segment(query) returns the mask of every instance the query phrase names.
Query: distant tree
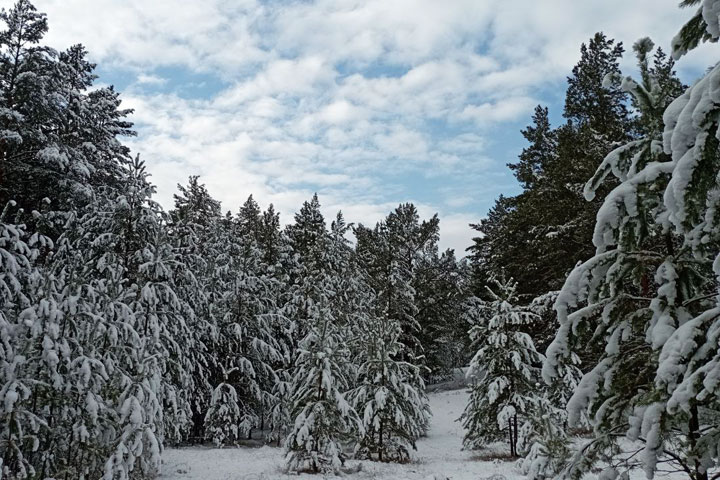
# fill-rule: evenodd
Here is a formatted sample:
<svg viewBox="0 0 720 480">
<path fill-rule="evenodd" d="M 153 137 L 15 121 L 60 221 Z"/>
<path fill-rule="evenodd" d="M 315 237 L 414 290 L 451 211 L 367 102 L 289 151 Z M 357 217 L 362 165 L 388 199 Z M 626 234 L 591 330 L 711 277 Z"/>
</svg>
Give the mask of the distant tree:
<svg viewBox="0 0 720 480">
<path fill-rule="evenodd" d="M 486 219 L 472 227 L 480 233 L 471 249 L 473 264 L 475 294 L 484 295 L 485 280 L 494 272 L 504 271 L 518 282 L 518 293 L 528 300 L 560 288 L 565 277 L 578 261 L 589 258 L 593 253 L 587 242 L 592 234 L 594 218 L 601 205 L 600 201 L 588 202 L 582 196 L 582 187 L 601 162 L 606 152 L 635 136 L 638 127 L 629 112 L 627 94 L 616 86 L 607 89 L 602 86 L 606 74 L 619 74 L 619 60 L 623 53 L 623 46 L 598 32 L 588 43 L 581 46 L 581 58 L 569 78 L 564 111 L 566 123 L 556 128 L 551 127 L 547 109 L 537 106 L 531 124 L 522 132 L 529 144 L 522 152 L 517 163 L 509 164 L 524 191 L 516 197 L 500 197 Z M 612 182 L 602 188 L 604 193 Z"/>
<path fill-rule="evenodd" d="M 439 255 L 436 244 L 431 244 L 422 254 L 417 263 L 414 275 L 415 300 L 418 310 L 416 318 L 420 327 L 418 339 L 423 348 L 429 375 L 437 377 L 447 376 L 456 368 L 465 366 L 469 360 L 467 352 L 469 345 L 467 334 L 467 326 L 463 319 L 463 310 L 468 290 L 467 285 L 468 273 L 466 263 L 457 261 L 453 250 L 447 250 Z"/>
<path fill-rule="evenodd" d="M 401 353 L 410 363 L 425 364 L 423 347 L 418 337 L 422 328 L 417 319 L 419 309 L 418 305 L 416 271 L 425 251 L 435 251 L 439 233 L 439 222 L 437 216 L 421 222 L 415 206 L 411 204 L 401 204 L 373 229 L 360 225 L 354 230 L 359 243 L 356 249 L 361 266 L 367 271 L 370 284 L 377 294 L 379 308 L 378 315 L 388 315 L 399 323 L 402 331 L 400 340 L 407 348 Z"/>
</svg>

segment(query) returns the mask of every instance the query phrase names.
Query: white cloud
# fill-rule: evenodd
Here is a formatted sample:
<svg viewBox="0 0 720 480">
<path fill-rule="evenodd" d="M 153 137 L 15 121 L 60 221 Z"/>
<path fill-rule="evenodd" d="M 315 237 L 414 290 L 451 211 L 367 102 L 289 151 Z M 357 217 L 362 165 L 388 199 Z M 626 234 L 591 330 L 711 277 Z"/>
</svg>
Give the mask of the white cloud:
<svg viewBox="0 0 720 480">
<path fill-rule="evenodd" d="M 39 0 L 35 3 L 39 10 L 47 13 L 50 21 L 49 42 L 61 47 L 80 42 L 88 46 L 95 60 L 136 68 L 163 65 L 180 65 L 203 71 L 212 71 L 216 73 L 235 72 L 264 58 L 265 54 L 260 47 L 258 34 L 254 32 L 254 25 L 265 13 L 264 7 L 254 0 L 240 0 L 229 2 L 220 0 L 176 2 L 171 0 L 125 0 L 121 2 L 113 0 Z"/>
<path fill-rule="evenodd" d="M 156 75 L 150 74 L 146 74 L 142 73 L 137 76 L 136 82 L 137 84 L 158 85 L 162 85 L 167 83 L 167 79 L 161 77 Z"/>
<path fill-rule="evenodd" d="M 86 44 L 93 60 L 102 63 L 106 71 L 115 68 L 131 72 L 136 81 L 123 96 L 125 105 L 133 107 L 139 136 L 129 143 L 147 159 L 162 202 L 169 206 L 176 183 L 185 181 L 189 174 L 199 174 L 226 207 L 234 210 L 251 192 L 263 204 L 273 202 L 287 219 L 317 189 L 328 210 L 343 208 L 348 219 L 372 224 L 402 201 L 412 200 L 417 188 L 402 182 L 411 176 L 446 182 L 434 204 L 422 204 L 425 213 L 442 210 L 443 244 L 463 250 L 473 233 L 466 227 L 490 206 L 480 205 L 478 198 L 490 198 L 507 187 L 509 177 L 504 167 L 509 158 L 488 158 L 498 129 L 528 117 L 547 89 L 561 90 L 583 42 L 599 29 L 629 45 L 646 34 L 665 47 L 690 12 L 679 12 L 675 1 L 637 0 L 582 2 L 571 0 L 455 0 L 447 3 L 434 0 L 320 0 L 304 2 L 261 2 L 257 0 L 189 0 L 181 3 L 169 0 L 36 0 L 37 8 L 48 13 L 50 24 L 49 43 L 60 48 L 79 42 Z M 180 80 L 153 70 L 175 66 L 222 80 L 224 87 L 207 98 L 187 98 L 159 90 Z M 710 47 L 704 47 L 684 58 L 678 68 L 698 72 L 719 58 Z M 632 55 L 627 55 L 623 65 L 633 67 Z M 150 94 L 141 87 L 156 86 Z"/>
<path fill-rule="evenodd" d="M 479 233 L 471 229 L 469 225 L 478 222 L 478 217 L 465 214 L 447 214 L 440 216 L 440 232 L 444 247 L 454 249 L 457 258 L 461 258 L 467 256 L 466 249 L 472 245 L 472 239 Z"/>
<path fill-rule="evenodd" d="M 511 97 L 490 103 L 483 103 L 478 105 L 472 104 L 467 105 L 459 114 L 457 118 L 463 120 L 471 120 L 480 126 L 487 125 L 492 125 L 501 122 L 519 119 L 539 103 L 537 100 L 527 97 Z"/>
</svg>

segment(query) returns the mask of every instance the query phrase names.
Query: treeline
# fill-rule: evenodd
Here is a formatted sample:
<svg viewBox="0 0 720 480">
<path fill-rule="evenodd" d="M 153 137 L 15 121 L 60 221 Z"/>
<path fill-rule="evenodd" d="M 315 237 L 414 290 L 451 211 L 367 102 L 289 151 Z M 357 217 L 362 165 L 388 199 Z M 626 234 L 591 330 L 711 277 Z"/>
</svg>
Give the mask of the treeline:
<svg viewBox="0 0 720 480">
<path fill-rule="evenodd" d="M 709 480 L 717 461 L 720 362 L 718 289 L 720 141 L 720 72 L 715 65 L 690 88 L 679 82 L 673 62 L 701 42 L 720 38 L 720 0 L 685 0 L 698 11 L 673 40 L 672 59 L 645 37 L 633 45 L 640 78 L 623 76 L 618 65 L 625 48 L 600 32 L 581 47 L 581 57 L 568 79 L 562 125 L 552 126 L 548 109 L 540 106 L 523 134 L 529 143 L 511 167 L 522 187 L 520 195 L 500 198 L 479 225 L 468 263 L 438 249 L 439 218 L 421 220 L 413 204 L 402 204 L 374 226 L 348 225 L 340 213 L 327 223 L 316 195 L 305 203 L 285 228 L 271 205 L 263 211 L 251 196 L 235 213 L 226 213 L 196 176 L 180 187 L 168 213 L 152 200 L 154 190 L 144 166 L 120 141 L 134 131 L 114 89 L 94 87 L 94 68 L 81 45 L 60 52 L 41 44 L 48 22 L 28 0 L 0 13 L 5 28 L 0 33 L 0 384 L 0 459 L 3 478 L 143 478 L 158 474 L 164 445 L 208 441 L 227 446 L 252 436 L 284 445 L 289 471 L 338 472 L 348 455 L 382 461 L 406 461 L 430 419 L 424 383 L 469 362 L 470 401 L 462 417 L 467 449 L 504 441 L 529 478 L 577 478 L 600 469 L 604 478 L 625 478 L 632 469 L 684 471 L 692 480 Z M 571 441 L 577 427 L 593 432 L 579 449 Z"/>
<path fill-rule="evenodd" d="M 264 212 L 250 196 L 236 213 L 225 213 L 196 176 L 180 187 L 169 213 L 151 199 L 155 191 L 142 162 L 121 143 L 122 136 L 135 135 L 114 89 L 94 87 L 94 68 L 81 45 L 59 52 L 41 43 L 48 21 L 28 0 L 21 0 L 0 16 L 6 27 L 0 33 L 0 276 L 0 462 L 2 478 L 145 478 L 159 473 L 164 444 L 208 441 L 227 446 L 252 436 L 285 445 L 290 470 L 337 471 L 344 461 L 348 443 L 356 445 L 355 456 L 384 460 L 407 461 L 416 441 L 426 430 L 429 413 L 424 382 L 468 361 L 464 326 L 460 313 L 467 292 L 468 267 L 452 253 L 438 250 L 439 218 L 421 220 L 413 204 L 402 204 L 375 226 L 349 225 L 339 212 L 331 222 L 324 220 L 317 195 L 303 204 L 292 223 L 284 228 L 271 204 Z M 346 238 L 351 229 L 358 241 L 353 247 Z"/>
<path fill-rule="evenodd" d="M 523 189 L 516 197 L 500 197 L 486 218 L 473 227 L 480 233 L 472 248 L 472 293 L 467 314 L 475 326 L 470 331 L 477 350 L 468 373 L 476 379 L 464 417 L 466 447 L 476 448 L 498 440 L 508 442 L 512 456 L 526 456 L 521 465 L 528 478 L 581 478 L 596 472 L 604 479 L 629 478 L 631 470 L 642 469 L 649 479 L 661 472 L 679 472 L 694 480 L 718 479 L 718 395 L 720 355 L 716 332 L 720 325 L 718 200 L 720 189 L 720 111 L 719 66 L 713 66 L 691 88 L 682 84 L 674 73 L 674 62 L 703 41 L 718 41 L 720 1 L 686 0 L 680 6 L 698 8 L 692 18 L 673 39 L 671 59 L 647 37 L 632 45 L 639 72 L 638 79 L 622 75 L 619 68 L 624 46 L 599 33 L 581 47 L 581 59 L 569 77 L 562 124 L 553 128 L 547 107 L 537 106 L 530 126 L 522 132 L 529 144 L 510 166 Z M 591 430 L 590 440 L 570 442 L 576 428 Z"/>
</svg>

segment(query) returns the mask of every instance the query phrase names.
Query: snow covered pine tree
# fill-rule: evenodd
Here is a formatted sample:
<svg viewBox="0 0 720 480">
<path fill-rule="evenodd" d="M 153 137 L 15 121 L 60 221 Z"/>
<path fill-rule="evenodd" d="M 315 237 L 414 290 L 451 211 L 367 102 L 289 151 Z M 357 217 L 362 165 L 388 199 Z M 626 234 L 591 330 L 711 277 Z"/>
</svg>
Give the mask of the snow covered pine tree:
<svg viewBox="0 0 720 480">
<path fill-rule="evenodd" d="M 364 433 L 359 442 L 356 449 L 360 456 L 383 461 L 409 461 L 411 449 L 416 449 L 415 442 L 425 432 L 426 416 L 430 414 L 424 394 L 417 389 L 417 385 L 422 385 L 419 368 L 401 359 L 400 351 L 405 347 L 400 341 L 400 325 L 386 314 L 368 320 L 367 324 L 362 327 L 361 336 L 362 349 L 357 362 L 359 366 L 359 385 L 350 394 L 351 403 L 362 418 Z"/>
<path fill-rule="evenodd" d="M 645 136 L 611 152 L 588 184 L 586 195 L 590 197 L 602 178 L 612 172 L 622 182 L 608 195 L 599 213 L 593 240 L 597 255 L 575 269 L 568 278 L 556 305 L 561 326 L 549 351 L 543 374 L 546 380 L 552 382 L 564 360 L 589 332 L 606 343 L 604 355 L 583 380 L 568 406 L 572 420 L 585 410 L 593 421 L 594 439 L 577 453 L 564 474 L 577 479 L 600 460 L 607 462 L 603 478 L 625 477 L 632 468 L 643 468 L 649 479 L 664 465 L 683 471 L 693 480 L 708 480 L 708 469 L 718 464 L 717 444 L 720 430 L 702 421 L 702 411 L 717 408 L 718 364 L 718 323 L 717 282 L 711 274 L 720 275 L 717 220 L 719 153 L 717 142 L 720 66 L 713 69 L 666 108 L 670 99 L 657 70 L 648 69 L 646 57 L 653 45 L 645 38 L 635 45 L 641 64 L 642 83 L 622 78 L 621 87 L 632 94 L 644 120 Z M 703 40 L 720 38 L 720 0 L 706 0 L 673 43 L 676 59 Z M 683 6 L 699 5 L 701 0 L 686 0 Z M 627 440 L 622 445 L 619 439 L 624 433 Z M 655 277 L 655 286 L 647 279 Z"/>
<path fill-rule="evenodd" d="M 289 471 L 338 472 L 344 463 L 343 443 L 353 438 L 354 432 L 361 428 L 356 413 L 344 396 L 350 380 L 349 351 L 338 327 L 330 305 L 332 301 L 331 294 L 324 289 L 328 284 L 315 277 L 317 295 L 308 309 L 308 333 L 300 343 L 292 385 L 293 394 L 291 415 L 294 420 L 294 426 L 285 442 L 287 467 Z"/>
<path fill-rule="evenodd" d="M 235 400 L 239 415 L 231 420 L 227 415 L 236 411 L 233 407 L 223 411 L 216 403 L 209 411 L 205 419 L 206 425 L 215 424 L 214 431 L 222 420 L 213 417 L 222 410 L 225 419 L 237 426 L 235 439 L 224 432 L 221 437 L 234 443 L 240 436 L 250 436 L 252 429 L 262 427 L 266 406 L 269 411 L 272 403 L 272 390 L 277 381 L 273 365 L 281 360 L 280 347 L 273 334 L 272 321 L 276 315 L 275 299 L 278 286 L 272 277 L 266 274 L 268 269 L 249 223 L 259 221 L 259 209 L 251 197 L 241 209 L 237 218 L 226 217 L 219 233 L 220 242 L 216 247 L 216 263 L 215 283 L 220 293 L 211 307 L 217 326 L 217 335 L 215 344 L 214 365 L 217 387 L 226 392 L 222 396 L 217 388 L 213 396 L 214 401 L 231 398 L 230 385 L 236 393 Z M 221 443 L 218 436 L 212 440 Z"/>
<path fill-rule="evenodd" d="M 293 246 L 300 255 L 297 267 L 298 278 L 294 293 L 294 312 L 298 330 L 306 333 L 298 345 L 290 390 L 292 394 L 290 416 L 293 420 L 292 429 L 285 442 L 286 466 L 289 471 L 338 472 L 345 462 L 344 444 L 352 440 L 362 427 L 355 411 L 344 397 L 355 374 L 351 361 L 346 329 L 342 327 L 343 303 L 338 298 L 344 293 L 338 289 L 342 273 L 332 268 L 336 259 L 330 258 L 332 237 L 327 232 L 316 194 L 310 202 L 305 202 L 301 210 L 296 216 L 296 224 L 289 228 Z"/>
<path fill-rule="evenodd" d="M 470 331 L 472 342 L 479 347 L 471 362 L 467 375 L 472 382 L 469 402 L 460 419 L 466 431 L 464 442 L 466 448 L 480 448 L 490 442 L 508 439 L 511 457 L 517 457 L 520 453 L 518 449 L 519 423 L 527 418 L 535 401 L 540 368 L 544 356 L 537 352 L 531 337 L 523 330 L 539 317 L 527 309 L 516 305 L 516 284 L 511 280 L 495 280 L 495 291 L 487 288 L 492 301 L 483 301 L 475 297 L 469 300 L 468 319 L 473 326 Z"/>
</svg>

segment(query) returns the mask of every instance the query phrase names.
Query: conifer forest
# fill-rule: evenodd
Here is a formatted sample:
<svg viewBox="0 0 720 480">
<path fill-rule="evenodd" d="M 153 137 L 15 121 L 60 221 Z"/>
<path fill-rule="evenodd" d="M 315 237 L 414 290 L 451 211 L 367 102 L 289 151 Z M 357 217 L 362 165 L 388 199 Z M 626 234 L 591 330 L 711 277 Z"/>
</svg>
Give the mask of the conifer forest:
<svg viewBox="0 0 720 480">
<path fill-rule="evenodd" d="M 720 479 L 720 64 L 720 0 L 684 0 L 675 8 L 670 44 L 658 44 L 639 29 L 633 38 L 614 38 L 600 30 L 580 44 L 570 44 L 575 61 L 554 101 L 530 108 L 520 144 L 505 167 L 515 184 L 464 227 L 472 243 L 462 252 L 441 242 L 442 216 L 402 197 L 369 224 L 341 212 L 326 213 L 322 188 L 298 203 L 288 216 L 257 192 L 242 191 L 244 203 L 222 204 L 199 171 L 177 185 L 170 202 L 160 202 L 154 180 L 164 176 L 132 142 L 144 134 L 121 90 L 108 83 L 90 48 L 78 43 L 63 50 L 51 44 L 54 21 L 35 0 L 16 0 L 0 10 L 0 480 L 253 479 L 331 478 L 400 480 L 559 479 Z M 707 53 L 696 79 L 679 76 L 683 61 L 701 49 Z M 197 162 L 214 163 L 211 151 Z"/>
</svg>

